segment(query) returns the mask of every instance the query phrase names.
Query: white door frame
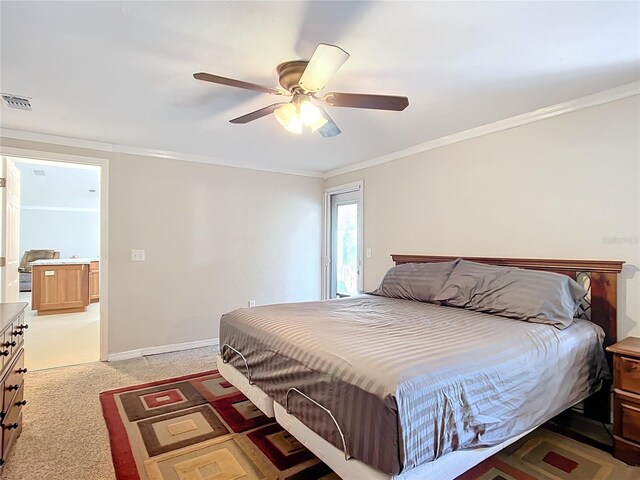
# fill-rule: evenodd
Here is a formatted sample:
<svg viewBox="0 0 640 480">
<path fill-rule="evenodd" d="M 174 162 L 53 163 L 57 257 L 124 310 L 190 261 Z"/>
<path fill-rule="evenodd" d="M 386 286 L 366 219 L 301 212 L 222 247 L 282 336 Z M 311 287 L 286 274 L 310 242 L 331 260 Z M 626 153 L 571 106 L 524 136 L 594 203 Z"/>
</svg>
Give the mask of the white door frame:
<svg viewBox="0 0 640 480">
<path fill-rule="evenodd" d="M 101 167 L 100 172 L 100 267 L 99 271 L 100 293 L 100 361 L 108 361 L 108 267 L 109 263 L 108 234 L 108 197 L 109 161 L 106 159 L 40 151 L 21 148 L 9 147 L 0 145 L 0 154 L 18 160 L 39 160 L 49 162 L 59 162 L 92 165 Z"/>
<path fill-rule="evenodd" d="M 330 287 L 331 275 L 329 267 L 329 263 L 331 243 L 331 197 L 338 194 L 347 193 L 358 192 L 360 209 L 358 219 L 358 228 L 359 260 L 360 273 L 358 277 L 358 290 L 363 290 L 363 284 L 364 273 L 363 260 L 364 234 L 363 226 L 364 222 L 364 190 L 363 180 L 351 183 L 327 188 L 324 192 L 323 211 L 323 228 L 322 251 L 322 285 L 321 298 L 325 300 L 330 298 Z"/>
</svg>

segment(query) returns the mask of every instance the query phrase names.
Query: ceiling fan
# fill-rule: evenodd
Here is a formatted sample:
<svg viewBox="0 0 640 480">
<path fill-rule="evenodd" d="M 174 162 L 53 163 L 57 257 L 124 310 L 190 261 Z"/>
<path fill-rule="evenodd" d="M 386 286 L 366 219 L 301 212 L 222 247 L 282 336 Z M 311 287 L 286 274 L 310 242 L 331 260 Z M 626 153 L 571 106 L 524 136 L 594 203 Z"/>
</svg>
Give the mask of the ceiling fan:
<svg viewBox="0 0 640 480">
<path fill-rule="evenodd" d="M 334 137 L 342 132 L 319 102 L 330 106 L 400 111 L 408 106 L 408 98 L 401 96 L 362 94 L 331 92 L 320 96 L 319 93 L 330 79 L 349 58 L 349 54 L 338 46 L 320 43 L 309 61 L 291 61 L 280 64 L 277 68 L 280 85 L 284 88 L 273 88 L 202 72 L 193 74 L 194 79 L 286 97 L 293 97 L 290 101 L 276 103 L 231 120 L 235 124 L 244 124 L 273 113 L 277 121 L 292 133 L 300 134 L 304 131 L 317 131 L 324 137 Z"/>
</svg>

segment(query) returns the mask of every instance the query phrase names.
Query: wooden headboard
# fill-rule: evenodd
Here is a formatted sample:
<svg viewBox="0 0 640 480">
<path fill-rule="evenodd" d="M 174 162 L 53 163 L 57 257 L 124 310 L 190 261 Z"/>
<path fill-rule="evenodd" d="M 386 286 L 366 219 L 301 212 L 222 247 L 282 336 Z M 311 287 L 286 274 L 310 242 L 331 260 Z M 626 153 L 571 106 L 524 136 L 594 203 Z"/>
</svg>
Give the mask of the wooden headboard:
<svg viewBox="0 0 640 480">
<path fill-rule="evenodd" d="M 617 276 L 622 270 L 623 261 L 544 259 L 513 258 L 473 257 L 411 255 L 392 254 L 391 256 L 396 265 L 407 263 L 425 263 L 451 261 L 460 258 L 471 261 L 493 265 L 515 267 L 553 272 L 566 275 L 576 280 L 588 289 L 588 293 L 585 302 L 585 317 L 600 326 L 605 332 L 604 347 L 609 346 L 617 341 Z M 611 384 L 605 381 L 602 388 L 583 402 L 583 413 L 588 417 L 599 421 L 610 422 L 611 401 Z"/>
<path fill-rule="evenodd" d="M 604 347 L 609 346 L 617 341 L 617 275 L 622 269 L 623 261 L 583 260 L 549 259 L 475 257 L 412 255 L 392 254 L 391 256 L 396 265 L 407 263 L 425 263 L 451 261 L 460 258 L 471 261 L 493 265 L 515 267 L 553 272 L 567 275 L 583 284 L 589 291 L 587 298 L 588 318 L 602 328 L 605 333 Z"/>
</svg>

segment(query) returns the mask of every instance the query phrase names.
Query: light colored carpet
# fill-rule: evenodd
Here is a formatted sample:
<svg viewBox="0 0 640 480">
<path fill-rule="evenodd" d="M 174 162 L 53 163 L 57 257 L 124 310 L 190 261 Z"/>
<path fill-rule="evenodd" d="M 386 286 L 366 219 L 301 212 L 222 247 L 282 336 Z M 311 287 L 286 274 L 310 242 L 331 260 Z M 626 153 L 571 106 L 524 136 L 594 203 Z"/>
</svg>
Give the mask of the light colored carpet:
<svg viewBox="0 0 640 480">
<path fill-rule="evenodd" d="M 4 470 L 2 480 L 115 480 L 110 453 L 108 435 L 102 414 L 98 395 L 101 391 L 210 370 L 216 368 L 215 357 L 218 347 L 206 347 L 186 351 L 152 356 L 111 363 L 95 363 L 31 372 L 26 375 L 25 398 L 29 401 L 24 411 L 24 430 Z"/>
<path fill-rule="evenodd" d="M 216 368 L 215 359 L 217 347 L 207 347 L 186 351 L 152 356 L 118 362 L 104 363 L 100 362 L 28 373 L 25 379 L 25 398 L 29 401 L 24 411 L 24 429 L 3 473 L 2 480 L 111 480 L 115 478 L 110 453 L 107 430 L 103 419 L 98 395 L 101 391 L 208 370 Z"/>
<path fill-rule="evenodd" d="M 25 312 L 25 320 L 29 327 L 25 340 L 25 365 L 30 371 L 99 361 L 100 356 L 100 304 L 96 303 L 89 305 L 86 312 L 37 316 L 35 311 L 31 310 L 31 292 L 21 292 L 19 300 L 30 303 Z"/>
</svg>

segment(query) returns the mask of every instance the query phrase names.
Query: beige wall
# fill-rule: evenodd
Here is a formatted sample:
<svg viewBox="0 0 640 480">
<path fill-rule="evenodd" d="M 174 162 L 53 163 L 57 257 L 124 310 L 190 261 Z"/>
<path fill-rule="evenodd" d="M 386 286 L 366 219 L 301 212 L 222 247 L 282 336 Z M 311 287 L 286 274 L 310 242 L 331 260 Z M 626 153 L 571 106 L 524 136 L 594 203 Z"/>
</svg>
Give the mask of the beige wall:
<svg viewBox="0 0 640 480">
<path fill-rule="evenodd" d="M 391 264 L 389 253 L 601 259 L 623 260 L 627 262 L 619 282 L 619 338 L 631 334 L 640 336 L 640 187 L 640 96 L 629 98 L 571 113 L 425 152 L 392 162 L 328 179 L 327 187 L 364 179 L 364 248 L 372 248 L 372 259 L 364 259 L 365 289 L 373 289 Z"/>
<path fill-rule="evenodd" d="M 110 353 L 214 338 L 218 336 L 219 317 L 232 309 L 246 306 L 251 298 L 258 304 L 320 299 L 320 252 L 323 179 L 312 178 L 188 162 L 93 151 L 4 139 L 2 146 L 109 159 L 109 250 L 108 333 Z M 130 262 L 130 249 L 146 249 L 146 262 Z"/>
<path fill-rule="evenodd" d="M 389 253 L 415 253 L 537 257 L 619 259 L 628 262 L 620 278 L 619 336 L 640 335 L 640 189 L 639 100 L 636 96 L 433 150 L 327 180 L 169 160 L 2 139 L 2 146 L 109 159 L 109 353 L 215 338 L 222 313 L 246 305 L 250 298 L 259 304 L 316 299 L 320 297 L 320 253 L 322 188 L 365 179 L 365 247 L 372 248 L 373 258 L 364 260 L 365 288 L 374 288 L 391 263 Z M 130 262 L 130 249 L 146 249 L 145 263 Z"/>
</svg>

